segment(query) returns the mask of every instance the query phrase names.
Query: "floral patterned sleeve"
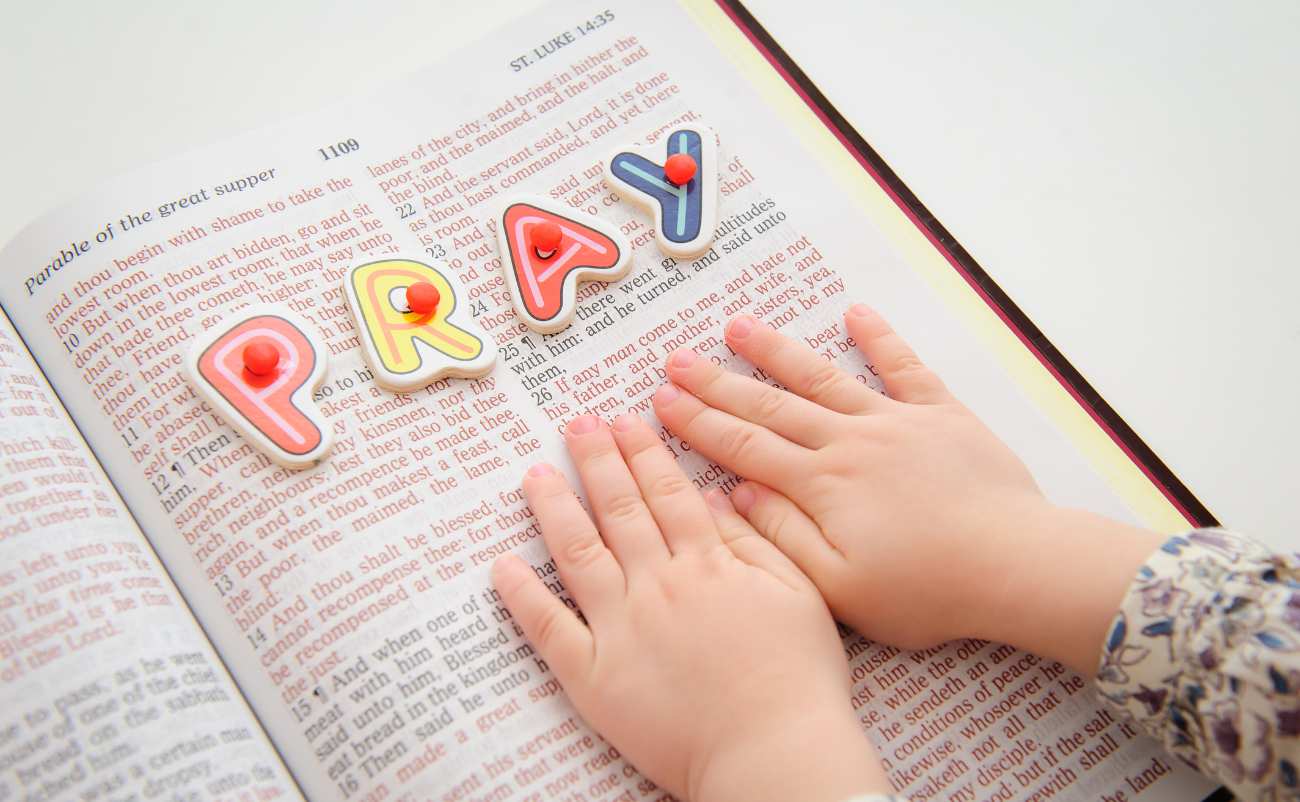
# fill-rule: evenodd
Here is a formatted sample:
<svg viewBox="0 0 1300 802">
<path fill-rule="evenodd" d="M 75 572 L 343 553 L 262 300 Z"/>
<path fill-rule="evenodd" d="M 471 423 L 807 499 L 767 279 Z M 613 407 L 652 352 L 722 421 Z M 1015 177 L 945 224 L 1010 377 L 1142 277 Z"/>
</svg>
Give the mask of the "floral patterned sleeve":
<svg viewBox="0 0 1300 802">
<path fill-rule="evenodd" d="M 1151 735 L 1163 742 L 1168 751 L 1194 768 L 1225 783 L 1240 799 L 1296 799 L 1300 761 L 1300 557 L 1276 554 L 1256 542 L 1227 531 L 1208 528 L 1169 539 L 1139 571 L 1113 623 L 1104 648 L 1097 682 L 1101 695 L 1129 713 Z"/>
</svg>

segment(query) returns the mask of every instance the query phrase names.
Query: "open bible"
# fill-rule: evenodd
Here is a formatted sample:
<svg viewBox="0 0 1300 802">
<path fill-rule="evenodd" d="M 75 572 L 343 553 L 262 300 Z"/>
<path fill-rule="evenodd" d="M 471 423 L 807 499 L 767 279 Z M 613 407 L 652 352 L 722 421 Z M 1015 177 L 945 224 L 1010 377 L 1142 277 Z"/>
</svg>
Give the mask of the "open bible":
<svg viewBox="0 0 1300 802">
<path fill-rule="evenodd" d="M 33 223 L 3 250 L 0 335 L 0 799 L 639 800 L 664 796 L 583 723 L 491 589 L 487 568 L 498 555 L 518 551 L 559 595 L 564 593 L 518 485 L 523 470 L 536 459 L 565 465 L 559 429 L 577 413 L 648 412 L 666 354 L 687 343 L 733 370 L 753 372 L 721 340 L 724 319 L 747 312 L 775 325 L 874 387 L 880 385 L 836 322 L 856 299 L 881 307 L 960 396 L 1022 455 L 1052 499 L 1171 530 L 1198 518 L 1184 491 L 1089 402 L 982 285 L 956 269 L 952 250 L 854 141 L 740 8 L 699 2 L 670 6 L 615 1 L 555 5 L 374 94 L 143 169 L 98 188 Z M 897 788 L 915 799 L 1199 799 L 1213 788 L 1098 704 L 1081 677 L 1002 644 L 968 641 L 921 653 L 903 653 L 844 631 L 854 679 L 853 704 Z M 321 464 L 298 472 L 274 465 L 201 402 L 183 377 L 182 358 L 193 338 L 249 303 L 282 304 L 319 328 L 331 363 L 317 395 L 335 444 Z M 445 264 L 475 320 L 500 349 L 495 371 L 477 379 L 444 379 L 406 395 L 382 390 L 363 361 L 340 282 L 349 266 L 400 251 Z M 502 276 L 493 215 L 513 193 L 540 194 L 614 222 L 633 244 L 633 269 L 621 281 L 583 285 L 573 325 L 543 337 L 520 324 Z M 713 248 L 696 259 L 674 259 L 658 250 L 649 217 L 610 192 L 601 161 L 618 146 L 655 143 L 685 122 L 707 125 L 719 133 L 720 211 Z M 663 437 L 701 489 L 738 481 L 665 432 Z"/>
</svg>

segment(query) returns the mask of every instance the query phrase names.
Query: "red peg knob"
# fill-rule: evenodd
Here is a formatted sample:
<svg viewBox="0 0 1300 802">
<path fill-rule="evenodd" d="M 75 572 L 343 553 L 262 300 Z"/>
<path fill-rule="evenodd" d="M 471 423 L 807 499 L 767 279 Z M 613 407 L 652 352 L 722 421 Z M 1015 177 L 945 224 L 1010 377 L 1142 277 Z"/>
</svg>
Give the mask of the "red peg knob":
<svg viewBox="0 0 1300 802">
<path fill-rule="evenodd" d="M 558 249 L 562 240 L 562 231 L 559 225 L 551 221 L 545 221 L 534 226 L 532 230 L 532 242 L 539 254 L 545 254 L 547 258 Z"/>
<path fill-rule="evenodd" d="M 664 166 L 665 177 L 673 184 L 679 186 L 686 184 L 694 177 L 697 171 L 697 164 L 694 158 L 685 153 L 677 153 L 668 157 Z"/>
<path fill-rule="evenodd" d="M 258 338 L 249 343 L 242 352 L 245 369 L 250 373 L 256 376 L 266 376 L 275 372 L 280 360 L 280 352 L 268 338 Z"/>
<path fill-rule="evenodd" d="M 440 295 L 437 289 L 429 282 L 420 281 L 409 285 L 406 292 L 409 311 L 421 315 L 427 315 L 436 310 L 440 300 Z"/>
</svg>

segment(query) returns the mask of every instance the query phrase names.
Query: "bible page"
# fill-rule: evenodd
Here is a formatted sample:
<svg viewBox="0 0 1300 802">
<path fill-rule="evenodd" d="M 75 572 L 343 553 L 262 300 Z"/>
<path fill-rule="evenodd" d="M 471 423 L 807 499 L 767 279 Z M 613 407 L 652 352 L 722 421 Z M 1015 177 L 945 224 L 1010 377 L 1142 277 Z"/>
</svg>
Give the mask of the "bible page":
<svg viewBox="0 0 1300 802">
<path fill-rule="evenodd" d="M 0 799 L 55 799 L 200 798 L 239 801 L 301 798 L 271 745 L 118 496 L 9 323 L 0 314 L 0 711 Z"/>
</svg>

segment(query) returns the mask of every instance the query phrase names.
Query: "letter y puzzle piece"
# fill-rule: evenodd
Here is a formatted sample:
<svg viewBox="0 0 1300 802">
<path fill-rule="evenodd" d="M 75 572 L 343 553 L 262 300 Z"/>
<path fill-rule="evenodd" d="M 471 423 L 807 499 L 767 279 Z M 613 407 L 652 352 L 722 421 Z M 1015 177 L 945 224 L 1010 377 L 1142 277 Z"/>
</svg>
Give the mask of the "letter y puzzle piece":
<svg viewBox="0 0 1300 802">
<path fill-rule="evenodd" d="M 659 144 L 640 148 L 622 148 L 607 159 L 604 166 L 607 183 L 620 195 L 646 208 L 654 215 L 657 241 L 663 251 L 675 257 L 688 258 L 701 254 L 711 246 L 717 224 L 718 208 L 717 140 L 713 130 L 701 125 L 685 124 L 673 130 Z"/>
<path fill-rule="evenodd" d="M 631 246 L 612 223 L 571 208 L 566 204 L 540 196 L 517 196 L 505 201 L 499 218 L 498 247 L 502 269 L 516 313 L 531 328 L 542 333 L 554 333 L 568 326 L 576 311 L 577 284 L 581 281 L 614 281 L 625 276 L 631 265 Z"/>
<path fill-rule="evenodd" d="M 296 469 L 311 467 L 322 459 L 331 447 L 331 433 L 327 421 L 311 397 L 327 372 L 327 357 L 320 334 L 306 321 L 292 312 L 269 305 L 256 305 L 240 311 L 197 337 L 189 350 L 184 366 L 194 390 L 249 441 L 279 464 Z"/>
<path fill-rule="evenodd" d="M 363 353 L 379 384 L 395 392 L 410 392 L 445 376 L 478 377 L 490 372 L 496 359 L 496 345 L 473 321 L 471 316 L 456 314 L 460 298 L 449 277 L 451 270 L 436 268 L 416 259 L 394 256 L 350 268 L 343 278 L 343 290 L 355 322 Z"/>
</svg>

